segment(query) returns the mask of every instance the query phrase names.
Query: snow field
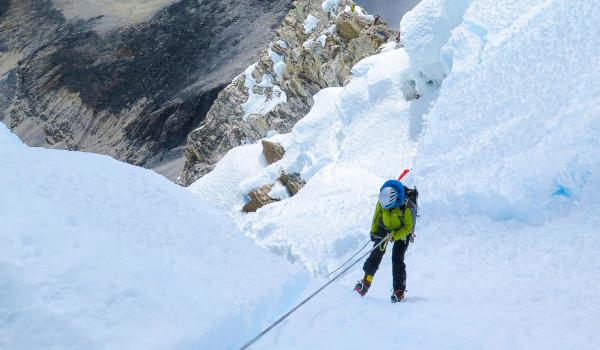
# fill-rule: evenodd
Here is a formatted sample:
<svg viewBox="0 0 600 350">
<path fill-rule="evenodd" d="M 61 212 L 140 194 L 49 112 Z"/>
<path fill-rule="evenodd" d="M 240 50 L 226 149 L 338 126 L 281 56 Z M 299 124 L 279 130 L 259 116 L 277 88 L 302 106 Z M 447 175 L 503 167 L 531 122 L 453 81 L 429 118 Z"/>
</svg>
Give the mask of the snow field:
<svg viewBox="0 0 600 350">
<path fill-rule="evenodd" d="M 456 215 L 434 219 L 421 217 L 418 236 L 407 252 L 408 290 L 406 302 L 400 305 L 391 305 L 389 301 L 391 282 L 391 252 L 387 252 L 368 295 L 359 299 L 350 288 L 362 274 L 360 264 L 345 277 L 294 314 L 285 325 L 259 343 L 256 349 L 331 348 L 363 349 L 368 348 L 395 349 L 594 349 L 599 342 L 594 321 L 600 315 L 597 284 L 598 268 L 595 255 L 599 247 L 596 238 L 590 234 L 598 224 L 597 220 L 587 223 L 576 232 L 564 235 L 574 223 L 581 224 L 581 217 L 565 222 L 553 221 L 554 230 L 543 227 L 532 228 L 528 225 L 499 223 L 488 218 L 461 217 L 458 231 Z M 321 278 L 308 289 L 313 290 L 325 281 Z"/>
<path fill-rule="evenodd" d="M 250 240 L 242 236 L 230 218 L 190 193 L 151 171 L 121 163 L 104 156 L 74 152 L 28 148 L 0 124 L 0 258 L 0 349 L 161 349 L 234 348 L 258 331 L 263 323 L 282 313 L 308 280 L 305 272 L 254 246 Z"/>
</svg>

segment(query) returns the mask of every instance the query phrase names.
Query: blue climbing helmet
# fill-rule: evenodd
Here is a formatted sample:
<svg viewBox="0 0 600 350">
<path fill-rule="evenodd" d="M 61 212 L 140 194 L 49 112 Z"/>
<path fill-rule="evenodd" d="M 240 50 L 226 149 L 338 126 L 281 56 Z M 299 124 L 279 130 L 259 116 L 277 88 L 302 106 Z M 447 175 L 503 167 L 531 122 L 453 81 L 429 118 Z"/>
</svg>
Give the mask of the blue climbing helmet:
<svg viewBox="0 0 600 350">
<path fill-rule="evenodd" d="M 383 185 L 380 190 L 379 197 L 379 202 L 384 209 L 391 209 L 396 207 L 400 207 L 405 201 L 405 194 L 404 187 L 402 183 L 396 180 L 387 180 Z"/>
</svg>

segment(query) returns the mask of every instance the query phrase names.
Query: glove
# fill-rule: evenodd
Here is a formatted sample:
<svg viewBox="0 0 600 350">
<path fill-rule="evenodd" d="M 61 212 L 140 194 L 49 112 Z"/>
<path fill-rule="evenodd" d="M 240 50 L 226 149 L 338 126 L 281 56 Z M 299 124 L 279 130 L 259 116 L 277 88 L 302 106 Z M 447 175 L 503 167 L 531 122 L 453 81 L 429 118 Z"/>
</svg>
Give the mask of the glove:
<svg viewBox="0 0 600 350">
<path fill-rule="evenodd" d="M 394 234 L 397 232 L 395 231 L 388 231 L 387 233 L 386 231 L 386 236 L 385 238 L 389 240 L 390 243 L 393 243 L 395 241 L 394 236 Z"/>
<path fill-rule="evenodd" d="M 414 232 L 410 235 L 409 241 L 412 243 L 414 243 L 414 241 L 416 236 Z"/>
</svg>

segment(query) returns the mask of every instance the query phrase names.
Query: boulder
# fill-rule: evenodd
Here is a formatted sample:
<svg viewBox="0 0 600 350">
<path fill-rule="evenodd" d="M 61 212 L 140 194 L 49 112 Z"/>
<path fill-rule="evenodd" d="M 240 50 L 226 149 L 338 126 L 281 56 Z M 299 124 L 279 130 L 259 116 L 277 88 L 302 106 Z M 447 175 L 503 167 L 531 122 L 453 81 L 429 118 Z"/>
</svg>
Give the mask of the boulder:
<svg viewBox="0 0 600 350">
<path fill-rule="evenodd" d="M 268 204 L 278 201 L 277 199 L 273 199 L 268 195 L 271 190 L 274 186 L 272 184 L 268 184 L 254 190 L 247 194 L 250 199 L 250 201 L 243 206 L 242 211 L 245 212 L 254 212 L 258 209 Z"/>
<path fill-rule="evenodd" d="M 296 173 L 288 174 L 284 172 L 280 176 L 278 180 L 287 188 L 291 196 L 293 196 L 297 194 L 301 188 L 305 185 L 305 181 L 300 177 L 300 174 Z"/>
<path fill-rule="evenodd" d="M 262 140 L 263 152 L 268 164 L 272 164 L 282 159 L 285 152 L 283 147 L 277 143 L 265 140 Z"/>
<path fill-rule="evenodd" d="M 363 29 L 369 25 L 366 21 L 356 14 L 351 12 L 344 12 L 340 14 L 336 22 L 336 29 L 340 37 L 342 37 L 346 42 L 359 37 Z"/>
</svg>

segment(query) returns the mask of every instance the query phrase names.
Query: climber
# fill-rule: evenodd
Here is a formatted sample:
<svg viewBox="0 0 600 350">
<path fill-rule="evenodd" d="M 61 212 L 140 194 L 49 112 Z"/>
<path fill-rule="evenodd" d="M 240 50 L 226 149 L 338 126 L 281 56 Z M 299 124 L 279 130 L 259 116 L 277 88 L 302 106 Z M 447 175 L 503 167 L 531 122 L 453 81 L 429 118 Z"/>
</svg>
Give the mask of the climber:
<svg viewBox="0 0 600 350">
<path fill-rule="evenodd" d="M 392 256 L 393 291 L 390 300 L 394 303 L 403 300 L 406 287 L 406 267 L 404 261 L 405 253 L 414 233 L 414 225 L 416 217 L 416 199 L 419 193 L 415 190 L 407 188 L 398 180 L 389 180 L 384 183 L 380 190 L 379 197 L 372 223 L 370 235 L 375 247 L 383 240 L 387 240 L 374 250 L 373 250 L 363 265 L 364 277 L 356 285 L 354 290 L 363 296 L 367 293 L 387 247 L 388 241 L 393 241 Z"/>
</svg>

